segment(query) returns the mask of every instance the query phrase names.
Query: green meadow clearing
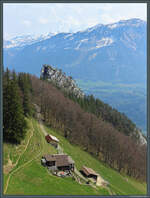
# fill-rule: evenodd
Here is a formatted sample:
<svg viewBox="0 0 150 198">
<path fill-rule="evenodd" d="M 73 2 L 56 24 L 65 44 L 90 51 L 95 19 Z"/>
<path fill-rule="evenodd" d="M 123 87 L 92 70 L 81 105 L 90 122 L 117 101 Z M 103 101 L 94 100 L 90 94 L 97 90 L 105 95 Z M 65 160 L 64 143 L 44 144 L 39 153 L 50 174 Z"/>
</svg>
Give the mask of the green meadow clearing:
<svg viewBox="0 0 150 198">
<path fill-rule="evenodd" d="M 126 176 L 120 175 L 119 173 L 108 167 L 78 147 L 69 143 L 66 139 L 57 132 L 45 126 L 45 130 L 55 136 L 60 140 L 60 144 L 64 151 L 66 153 L 72 157 L 78 170 L 84 165 L 93 169 L 100 174 L 103 178 L 109 182 L 109 186 L 106 188 L 102 187 L 98 187 L 94 188 L 88 185 L 80 184 L 70 178 L 62 178 L 51 175 L 46 168 L 41 165 L 40 161 L 43 154 L 48 154 L 57 153 L 57 151 L 49 144 L 45 141 L 44 135 L 37 121 L 33 119 L 28 119 L 28 127 L 29 129 L 26 138 L 21 145 L 17 146 L 13 146 L 9 144 L 4 143 L 3 150 L 4 151 L 3 160 L 4 165 L 3 184 L 4 194 L 11 195 L 114 195 L 112 194 L 121 195 L 142 195 L 146 194 L 146 183 L 141 183 L 133 179 Z M 10 167 L 12 168 L 10 172 L 7 172 Z"/>
</svg>

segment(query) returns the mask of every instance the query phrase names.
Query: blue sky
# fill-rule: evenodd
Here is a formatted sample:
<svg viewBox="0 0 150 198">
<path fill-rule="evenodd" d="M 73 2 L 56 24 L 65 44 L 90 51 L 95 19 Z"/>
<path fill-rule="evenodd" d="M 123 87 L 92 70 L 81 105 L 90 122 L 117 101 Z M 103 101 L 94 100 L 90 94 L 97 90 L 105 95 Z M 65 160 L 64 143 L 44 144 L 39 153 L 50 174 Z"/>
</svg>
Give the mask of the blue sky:
<svg viewBox="0 0 150 198">
<path fill-rule="evenodd" d="M 111 3 L 33 3 L 19 3 L 21 4 L 14 3 L 4 4 L 4 5 L 4 38 L 8 38 L 16 36 L 22 34 L 33 34 L 37 35 L 44 34 L 51 32 L 53 33 L 66 32 L 73 32 L 80 31 L 97 24 L 107 24 L 116 22 L 122 20 L 133 18 L 139 18 L 146 21 L 147 15 L 147 5 L 143 3 Z"/>
</svg>

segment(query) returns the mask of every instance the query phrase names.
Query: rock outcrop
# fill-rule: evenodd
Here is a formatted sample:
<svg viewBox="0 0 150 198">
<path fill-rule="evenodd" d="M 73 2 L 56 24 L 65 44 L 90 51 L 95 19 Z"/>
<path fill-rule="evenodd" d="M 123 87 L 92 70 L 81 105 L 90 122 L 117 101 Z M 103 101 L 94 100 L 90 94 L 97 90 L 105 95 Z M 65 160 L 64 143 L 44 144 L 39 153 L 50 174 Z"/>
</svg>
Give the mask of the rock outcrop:
<svg viewBox="0 0 150 198">
<path fill-rule="evenodd" d="M 139 142 L 141 145 L 146 144 L 147 146 L 147 141 L 141 132 L 139 132 Z"/>
<path fill-rule="evenodd" d="M 60 70 L 53 67 L 49 65 L 45 65 L 47 64 L 43 65 L 42 69 L 41 70 L 41 78 L 44 79 L 48 80 L 48 81 L 53 83 L 56 86 L 64 91 L 68 93 L 71 93 L 78 97 L 84 98 L 84 94 L 76 84 L 74 80 L 70 76 L 66 76 L 65 73 L 64 73 Z"/>
<path fill-rule="evenodd" d="M 135 128 L 131 136 L 132 137 L 136 140 L 139 145 L 147 145 L 147 141 L 145 137 L 143 135 L 140 129 L 139 129 L 135 127 Z"/>
<path fill-rule="evenodd" d="M 147 146 L 147 141 L 143 135 L 141 131 L 138 131 L 139 139 L 139 144 L 141 145 L 145 145 L 146 144 Z"/>
</svg>

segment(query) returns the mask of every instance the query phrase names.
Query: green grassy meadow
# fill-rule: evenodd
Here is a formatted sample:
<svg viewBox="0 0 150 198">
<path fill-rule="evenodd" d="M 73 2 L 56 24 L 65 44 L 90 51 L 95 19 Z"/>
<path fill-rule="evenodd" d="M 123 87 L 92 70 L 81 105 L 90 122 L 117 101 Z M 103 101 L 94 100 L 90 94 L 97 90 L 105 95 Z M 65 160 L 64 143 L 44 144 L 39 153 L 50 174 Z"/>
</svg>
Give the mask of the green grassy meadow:
<svg viewBox="0 0 150 198">
<path fill-rule="evenodd" d="M 116 171 L 108 167 L 96 159 L 86 152 L 82 150 L 78 147 L 74 145 L 72 145 L 63 137 L 57 133 L 47 127 L 45 127 L 46 131 L 57 137 L 60 141 L 61 146 L 64 148 L 64 152 L 70 155 L 73 159 L 74 160 L 78 170 L 79 169 L 83 166 L 81 165 L 87 165 L 85 166 L 90 167 L 93 169 L 98 173 L 106 180 L 110 183 L 110 188 L 114 194 L 125 195 L 130 195 L 128 194 L 136 195 L 140 195 L 146 194 L 146 184 L 144 183 L 140 183 L 134 179 L 120 174 Z M 128 179 L 128 183 L 127 181 Z"/>
<path fill-rule="evenodd" d="M 109 195 L 113 194 L 120 195 L 142 195 L 146 194 L 146 183 L 143 184 L 131 178 L 121 175 L 117 172 L 110 168 L 105 166 L 89 154 L 85 152 L 78 147 L 70 144 L 65 138 L 55 131 L 45 126 L 46 131 L 54 135 L 60 140 L 60 144 L 64 150 L 64 152 L 68 154 L 72 157 L 75 162 L 76 166 L 78 170 L 84 165 L 90 167 L 99 173 L 103 178 L 109 182 L 109 188 L 98 187 L 94 188 L 90 186 L 80 184 L 70 178 L 61 178 L 51 175 L 46 168 L 41 165 L 40 161 L 43 154 L 48 154 L 57 153 L 57 151 L 49 144 L 45 141 L 45 138 L 37 121 L 33 119 L 28 119 L 28 123 L 29 129 L 26 138 L 20 146 L 16 147 L 5 143 L 3 149 L 4 150 L 3 161 L 4 165 L 6 166 L 8 162 L 8 155 L 13 164 L 18 161 L 17 165 L 7 174 L 5 172 L 3 175 L 4 181 L 3 183 L 5 194 L 10 195 Z"/>
</svg>

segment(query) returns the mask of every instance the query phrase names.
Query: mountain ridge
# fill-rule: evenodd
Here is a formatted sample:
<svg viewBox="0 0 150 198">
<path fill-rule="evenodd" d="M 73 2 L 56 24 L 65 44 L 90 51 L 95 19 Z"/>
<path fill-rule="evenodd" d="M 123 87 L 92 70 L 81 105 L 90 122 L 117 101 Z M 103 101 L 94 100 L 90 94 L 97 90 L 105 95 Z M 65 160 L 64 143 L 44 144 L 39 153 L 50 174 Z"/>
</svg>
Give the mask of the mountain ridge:
<svg viewBox="0 0 150 198">
<path fill-rule="evenodd" d="M 118 23 L 118 26 L 114 28 L 109 28 L 111 24 L 105 25 L 95 26 L 84 31 L 80 31 L 75 33 L 59 33 L 47 39 L 37 42 L 31 44 L 23 47 L 23 49 L 17 50 L 17 53 L 15 53 L 15 48 L 4 48 L 4 63 L 5 67 L 11 65 L 17 70 L 22 69 L 25 71 L 28 69 L 28 64 L 30 60 L 33 62 L 33 68 L 31 72 L 39 75 L 40 65 L 44 63 L 55 65 L 59 67 L 64 70 L 67 74 L 72 76 L 75 78 L 88 79 L 95 80 L 100 79 L 105 81 L 109 81 L 128 82 L 132 83 L 136 81 L 146 83 L 146 67 L 142 67 L 146 64 L 146 22 L 137 20 L 128 20 L 123 26 Z M 26 61 L 22 64 L 22 68 L 18 65 L 21 65 L 21 61 Z M 85 75 L 85 70 L 86 72 L 86 78 Z M 78 72 L 80 69 L 80 73 Z"/>
<path fill-rule="evenodd" d="M 37 35 L 27 34 L 18 35 L 10 37 L 4 38 L 4 48 L 8 48 L 14 47 L 16 46 L 11 46 L 9 47 L 9 42 L 15 43 L 15 41 L 19 41 L 18 44 L 18 45 L 27 40 L 34 40 L 38 42 L 38 39 L 43 40 L 49 39 L 52 35 L 53 36 L 60 34 L 62 33 L 54 33 L 50 32 L 49 33 Z M 111 29 L 121 26 L 127 25 L 138 26 L 142 23 L 144 24 L 147 22 L 138 18 L 133 18 L 131 19 L 125 20 L 121 20 L 117 22 L 106 24 L 98 24 L 91 27 L 89 27 L 84 30 L 78 31 L 73 33 L 69 32 L 61 32 L 65 34 L 67 34 L 72 35 L 76 33 L 84 32 L 93 30 L 103 26 L 105 26 Z"/>
</svg>

